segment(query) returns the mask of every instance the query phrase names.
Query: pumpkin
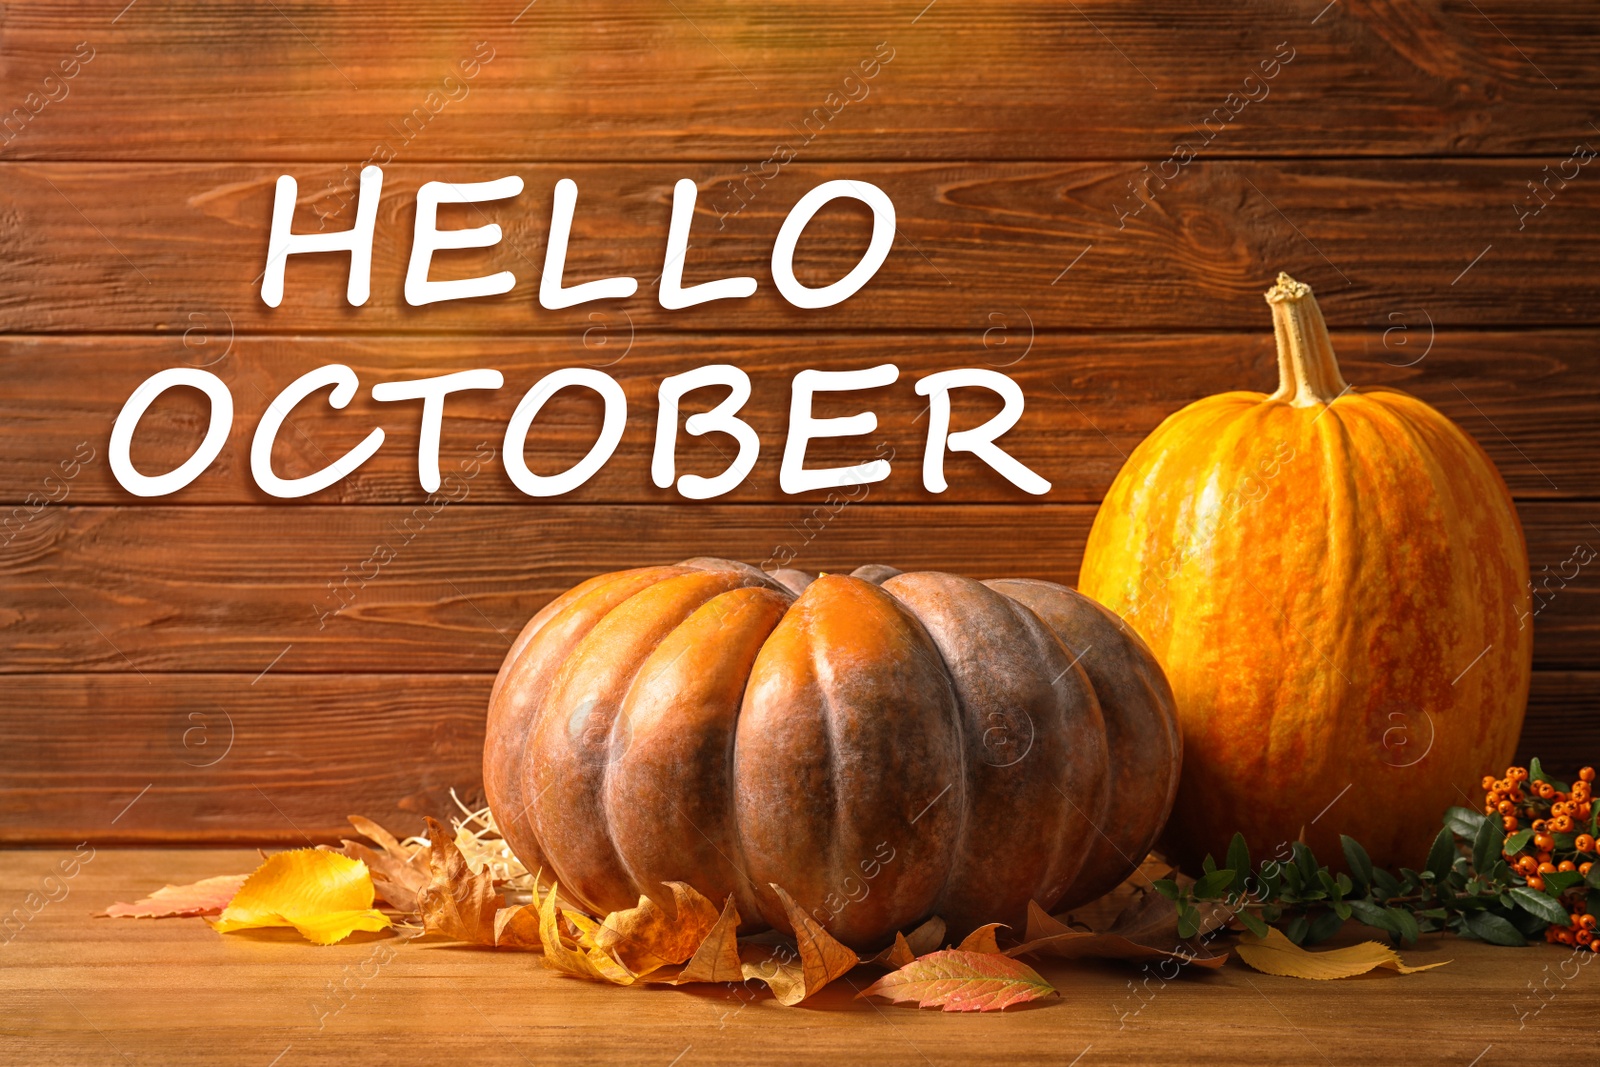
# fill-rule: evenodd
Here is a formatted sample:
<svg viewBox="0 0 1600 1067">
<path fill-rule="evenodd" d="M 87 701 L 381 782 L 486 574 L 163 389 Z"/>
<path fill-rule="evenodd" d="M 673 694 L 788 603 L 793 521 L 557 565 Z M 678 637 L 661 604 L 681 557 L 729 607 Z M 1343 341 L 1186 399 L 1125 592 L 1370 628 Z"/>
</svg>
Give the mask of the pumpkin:
<svg viewBox="0 0 1600 1067">
<path fill-rule="evenodd" d="M 1275 393 L 1229 392 L 1201 400 L 1168 417 L 1132 454 L 1102 502 L 1086 545 L 1078 589 L 1121 614 L 1148 641 L 1174 686 L 1186 756 L 1179 798 L 1165 839 L 1170 853 L 1190 867 L 1208 851 L 1220 860 L 1236 830 L 1257 850 L 1285 857 L 1303 829 L 1316 856 L 1337 859 L 1341 832 L 1364 844 L 1376 864 L 1420 867 L 1444 809 L 1481 793 L 1481 774 L 1507 764 L 1520 731 L 1532 671 L 1526 546 L 1509 492 L 1482 448 L 1438 411 L 1400 390 L 1347 386 L 1336 362 L 1324 320 L 1309 288 L 1282 274 L 1268 294 L 1277 337 L 1280 384 Z"/>
<path fill-rule="evenodd" d="M 771 885 L 779 885 L 839 940 L 870 949 L 929 915 L 941 915 L 956 935 L 992 921 L 1022 930 L 1028 902 L 1075 904 L 1102 895 L 1130 873 L 1159 833 L 1176 791 L 1180 752 L 1169 687 L 1148 648 L 1111 613 L 1065 586 L 1027 579 L 982 582 L 939 572 L 902 573 L 881 565 L 815 578 L 789 568 L 772 574 L 720 558 L 601 574 L 559 596 L 530 620 L 510 649 L 491 693 L 484 762 L 485 786 L 495 821 L 519 859 L 559 882 L 562 894 L 596 915 L 631 906 L 665 881 L 685 881 L 719 904 L 731 894 L 748 927 L 791 928 Z"/>
</svg>

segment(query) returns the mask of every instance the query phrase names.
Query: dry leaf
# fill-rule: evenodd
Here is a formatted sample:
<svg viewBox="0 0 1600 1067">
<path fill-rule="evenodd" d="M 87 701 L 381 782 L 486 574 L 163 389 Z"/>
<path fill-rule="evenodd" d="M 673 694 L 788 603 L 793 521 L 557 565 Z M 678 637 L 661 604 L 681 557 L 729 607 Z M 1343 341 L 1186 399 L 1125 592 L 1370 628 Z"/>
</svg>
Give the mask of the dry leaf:
<svg viewBox="0 0 1600 1067">
<path fill-rule="evenodd" d="M 853 968 L 859 961 L 857 955 L 830 935 L 798 906 L 784 889 L 772 884 L 792 926 L 797 946 L 797 953 L 785 953 L 786 945 L 764 953 L 753 945 L 741 946 L 742 974 L 747 978 L 755 978 L 766 983 L 780 1002 L 786 1005 L 798 1004 Z"/>
<path fill-rule="evenodd" d="M 189 885 L 168 885 L 133 903 L 114 903 L 103 914 L 110 917 L 150 918 L 209 915 L 220 913 L 232 899 L 249 876 L 244 874 L 211 877 Z"/>
<path fill-rule="evenodd" d="M 863 997 L 873 995 L 884 996 L 896 1002 L 917 1001 L 920 1007 L 939 1007 L 946 1011 L 993 1011 L 1058 993 L 1055 989 L 1032 969 L 1004 955 L 950 949 L 931 953 L 884 977 L 857 995 Z"/>
<path fill-rule="evenodd" d="M 539 949 L 541 945 L 539 928 L 540 920 L 537 905 L 528 904 L 502 908 L 495 913 L 494 924 L 494 945 L 499 948 L 526 950 Z"/>
<path fill-rule="evenodd" d="M 966 936 L 957 948 L 961 951 L 984 953 L 997 953 L 1001 951 L 998 946 L 996 938 L 996 930 L 1005 924 L 991 923 L 978 928 Z"/>
<path fill-rule="evenodd" d="M 716 922 L 681 971 L 669 980 L 674 984 L 741 981 L 744 977 L 737 938 L 737 930 L 741 920 L 731 894 Z"/>
<path fill-rule="evenodd" d="M 382 826 L 361 816 L 352 815 L 347 818 L 358 832 L 378 844 L 379 849 L 375 850 L 358 841 L 341 840 L 344 855 L 366 862 L 378 896 L 392 906 L 410 914 L 418 910 L 417 895 L 430 882 L 430 873 L 421 847 L 404 845 Z"/>
<path fill-rule="evenodd" d="M 1181 940 L 1177 933 L 1176 909 L 1171 901 L 1155 891 L 1146 891 L 1132 901 L 1109 929 L 1100 933 L 1074 929 L 1046 913 L 1030 900 L 1025 943 L 1007 951 L 1008 956 L 1031 954 L 1055 956 L 1066 959 L 1092 958 L 1131 960 L 1171 960 L 1208 968 L 1220 967 L 1226 960 L 1227 952 L 1214 953 L 1193 941 Z"/>
<path fill-rule="evenodd" d="M 916 954 L 911 948 L 907 939 L 903 934 L 896 932 L 894 941 L 888 946 L 866 962 L 870 964 L 880 965 L 895 970 L 905 966 L 916 958 Z"/>
<path fill-rule="evenodd" d="M 328 945 L 342 940 L 355 930 L 378 931 L 390 927 L 390 919 L 372 908 L 374 889 L 366 864 L 334 852 L 315 849 L 302 849 L 273 855 L 251 874 L 212 926 L 220 932 L 263 927 L 293 927 L 314 943 Z"/>
<path fill-rule="evenodd" d="M 940 916 L 933 916 L 905 935 L 897 933 L 893 942 L 875 956 L 863 962 L 897 969 L 919 957 L 940 949 L 946 930 L 946 924 Z"/>
<path fill-rule="evenodd" d="M 946 930 L 946 923 L 940 916 L 933 916 L 915 929 L 905 939 L 914 956 L 926 955 L 939 949 L 943 943 Z"/>
<path fill-rule="evenodd" d="M 576 932 L 575 940 L 579 946 L 585 949 L 592 949 L 598 947 L 595 939 L 601 928 L 602 923 L 583 913 L 563 908 L 561 914 Z"/>
<path fill-rule="evenodd" d="M 494 889 L 492 876 L 487 870 L 474 874 L 459 848 L 436 820 L 428 818 L 430 845 L 427 859 L 431 881 L 417 894 L 417 906 L 426 932 L 486 946 L 496 944 L 496 914 L 502 899 Z"/>
<path fill-rule="evenodd" d="M 1080 926 L 1092 931 L 1107 930 L 1134 899 L 1150 889 L 1155 880 L 1174 879 L 1181 885 L 1192 885 L 1194 880 L 1176 870 L 1156 853 L 1150 853 L 1124 881 L 1104 895 L 1057 916 L 1072 926 Z"/>
<path fill-rule="evenodd" d="M 558 886 L 552 885 L 539 907 L 540 925 L 539 934 L 545 965 L 551 969 L 577 977 L 623 985 L 632 985 L 636 977 L 607 953 L 597 948 L 577 948 L 568 946 L 563 939 L 556 914 Z"/>
<path fill-rule="evenodd" d="M 1239 957 L 1252 968 L 1268 974 L 1319 980 L 1331 980 L 1359 975 L 1380 967 L 1389 968 L 1405 975 L 1443 966 L 1447 961 L 1414 967 L 1405 965 L 1399 955 L 1387 946 L 1371 941 L 1344 948 L 1313 952 L 1298 946 L 1276 928 L 1269 927 L 1265 939 L 1246 934 L 1237 946 Z"/>
<path fill-rule="evenodd" d="M 595 947 L 608 952 L 636 975 L 643 975 L 667 965 L 683 963 L 693 955 L 719 921 L 719 913 L 711 901 L 684 882 L 665 882 L 664 886 L 673 895 L 673 914 L 642 894 L 636 907 L 608 914 L 593 938 Z"/>
</svg>

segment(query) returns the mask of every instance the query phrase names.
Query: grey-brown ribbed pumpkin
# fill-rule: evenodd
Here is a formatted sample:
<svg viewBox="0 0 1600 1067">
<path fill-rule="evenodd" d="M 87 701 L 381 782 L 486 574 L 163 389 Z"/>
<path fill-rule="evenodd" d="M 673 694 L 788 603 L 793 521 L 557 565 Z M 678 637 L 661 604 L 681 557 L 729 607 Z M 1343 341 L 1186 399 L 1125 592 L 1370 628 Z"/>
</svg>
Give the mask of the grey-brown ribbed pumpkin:
<svg viewBox="0 0 1600 1067">
<path fill-rule="evenodd" d="M 931 914 L 945 917 L 955 937 L 985 922 L 1005 922 L 1020 933 L 1028 901 L 1069 907 L 1109 891 L 1142 859 L 1169 815 L 1179 775 L 1180 747 L 1170 687 L 1148 647 L 1111 612 L 1067 587 L 1026 578 L 979 581 L 940 572 L 902 573 L 882 565 L 816 578 L 791 569 L 770 574 L 726 559 L 695 560 L 598 575 L 556 598 L 525 626 L 505 659 L 491 695 L 484 766 L 489 805 L 510 846 L 530 869 L 542 867 L 573 901 L 598 914 L 631 906 L 665 880 L 686 881 L 717 903 L 732 894 L 748 924 L 790 928 L 770 883 L 780 885 L 843 943 L 870 949 Z"/>
</svg>

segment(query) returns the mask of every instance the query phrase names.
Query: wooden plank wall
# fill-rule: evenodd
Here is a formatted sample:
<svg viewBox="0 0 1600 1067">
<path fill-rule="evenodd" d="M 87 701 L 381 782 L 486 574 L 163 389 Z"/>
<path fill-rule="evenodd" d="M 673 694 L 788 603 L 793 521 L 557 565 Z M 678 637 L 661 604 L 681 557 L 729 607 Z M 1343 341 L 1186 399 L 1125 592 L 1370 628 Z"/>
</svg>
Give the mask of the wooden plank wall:
<svg viewBox="0 0 1600 1067">
<path fill-rule="evenodd" d="M 552 594 L 599 570 L 711 553 L 760 562 L 787 545 L 805 568 L 844 569 L 864 561 L 1072 581 L 1094 508 L 1126 454 L 1169 411 L 1210 392 L 1273 385 L 1272 331 L 1260 293 L 1281 268 L 1316 286 L 1352 382 L 1406 387 L 1439 407 L 1482 441 L 1516 495 L 1538 577 L 1600 540 L 1600 270 L 1600 174 L 1584 167 L 1600 139 L 1600 18 L 1584 6 L 1492 0 L 1212 2 L 692 2 L 408 4 L 14 0 L 0 17 L 0 505 L 0 839 L 16 842 L 297 840 L 330 836 L 352 810 L 410 827 L 456 788 L 476 792 L 485 694 L 511 634 Z M 370 384 L 482 366 L 502 369 L 508 388 L 451 399 L 442 466 L 499 451 L 506 419 L 526 385 L 557 366 L 602 366 L 625 386 L 631 416 L 621 447 L 603 472 L 571 496 L 534 502 L 517 493 L 494 458 L 448 504 L 428 506 L 416 476 L 417 411 L 368 399 Z M 867 397 L 898 460 L 892 478 L 837 514 L 776 485 L 791 377 L 802 367 L 853 368 L 897 363 L 901 381 Z M 140 502 L 116 486 L 105 460 L 110 424 L 134 386 L 156 369 L 202 365 L 228 382 L 238 407 L 233 434 L 211 470 L 175 497 Z M 766 264 L 784 214 L 815 183 L 841 176 L 876 182 L 894 199 L 899 231 L 889 262 L 861 294 L 829 310 L 801 312 L 778 299 Z M 763 455 L 747 483 L 716 503 L 685 504 L 649 482 L 658 380 L 710 361 L 747 368 Z M 1536 618 L 1536 677 L 1523 747 L 1572 763 L 1600 758 L 1600 574 L 1585 566 Z M 1015 377 L 1029 406 L 1006 446 L 1055 485 L 1034 501 L 975 463 L 952 462 L 949 493 L 921 489 L 922 373 L 987 364 Z M 520 197 L 481 208 L 507 235 L 493 250 L 441 254 L 439 276 L 512 270 L 519 282 L 507 296 L 411 308 L 401 298 L 415 190 L 424 180 L 482 181 L 510 174 L 526 181 Z M 258 299 L 275 178 L 298 178 L 300 229 L 350 225 L 355 174 L 370 159 L 386 167 L 369 303 L 347 306 L 343 257 L 296 257 L 281 308 Z M 389 441 L 359 472 L 310 500 L 287 505 L 261 494 L 248 474 L 248 434 L 279 388 L 331 361 L 354 367 L 365 387 L 349 409 L 302 404 L 276 449 L 279 474 L 307 473 L 382 424 Z M 535 300 L 554 182 L 568 176 L 581 187 L 567 277 L 639 277 L 638 297 L 550 313 Z M 686 281 L 749 273 L 761 283 L 755 298 L 666 312 L 655 301 L 674 181 L 688 176 L 701 188 Z M 200 440 L 205 411 L 180 391 L 155 406 L 134 442 L 141 469 L 168 470 Z M 847 270 L 866 245 L 865 214 L 837 204 L 807 230 L 797 270 L 814 284 Z M 587 450 L 596 426 L 593 398 L 564 393 L 547 407 L 529 447 L 540 469 L 559 470 Z M 722 469 L 715 440 L 683 438 L 681 469 Z M 814 462 L 859 462 L 862 440 L 818 446 Z M 982 419 L 993 407 L 964 396 L 955 418 Z M 375 544 L 399 542 L 393 561 L 368 567 Z M 827 402 L 823 415 L 857 409 L 855 397 Z M 447 208 L 443 226 L 481 221 Z"/>
</svg>

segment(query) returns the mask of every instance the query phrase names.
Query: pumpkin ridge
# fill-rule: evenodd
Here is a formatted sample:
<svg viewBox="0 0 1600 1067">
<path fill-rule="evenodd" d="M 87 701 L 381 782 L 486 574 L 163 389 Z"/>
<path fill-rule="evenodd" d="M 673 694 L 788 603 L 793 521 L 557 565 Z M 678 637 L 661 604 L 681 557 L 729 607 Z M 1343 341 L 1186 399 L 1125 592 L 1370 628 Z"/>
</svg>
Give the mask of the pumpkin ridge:
<svg viewBox="0 0 1600 1067">
<path fill-rule="evenodd" d="M 615 848 L 605 782 L 615 756 L 617 727 L 626 698 L 645 662 L 666 637 L 690 615 L 720 592 L 718 578 L 726 582 L 731 575 L 696 569 L 651 583 L 610 608 L 571 649 L 549 686 L 545 702 L 529 733 L 530 742 L 524 767 L 536 773 L 559 775 L 538 792 L 553 792 L 565 798 L 566 804 L 535 807 L 533 825 L 552 872 L 576 902 L 600 913 L 634 905 L 639 892 Z M 561 707 L 569 719 L 566 732 L 570 738 L 579 711 L 588 722 L 599 709 L 609 713 L 603 744 L 590 746 L 587 752 L 566 743 L 553 753 L 537 742 L 551 737 L 552 700 L 587 675 L 601 678 L 617 696 L 612 706 L 604 707 L 588 697 L 573 708 Z M 609 679 L 599 670 L 602 663 L 614 671 L 618 650 L 598 647 L 612 642 L 615 631 L 623 631 L 623 641 L 633 614 L 642 613 L 654 597 L 667 600 L 679 586 L 685 587 L 688 603 L 664 604 L 663 611 L 680 610 L 682 614 L 667 626 L 655 615 L 659 635 L 645 647 L 643 640 L 623 645 L 635 656 L 625 682 L 613 674 Z M 607 858 L 588 857 L 628 881 L 624 888 L 607 881 L 612 893 L 608 900 L 589 899 L 585 892 L 594 887 L 573 874 L 572 857 L 604 848 Z M 557 753 L 571 762 L 571 768 L 529 767 L 536 760 L 543 766 Z M 564 858 L 549 843 L 561 835 Z M 592 871 L 594 863 L 580 861 Z"/>
<path fill-rule="evenodd" d="M 627 725 L 622 755 L 606 764 L 602 793 L 606 800 L 609 836 L 621 862 L 636 885 L 647 889 L 664 880 L 699 881 L 706 873 L 704 861 L 680 868 L 663 861 L 650 832 L 640 833 L 634 817 L 640 803 L 653 810 L 667 805 L 726 865 L 735 885 L 701 885 L 702 891 L 715 900 L 734 892 L 742 912 L 754 916 L 759 887 L 749 874 L 736 818 L 713 813 L 715 836 L 691 813 L 697 806 L 679 793 L 686 783 L 703 784 L 716 798 L 734 796 L 734 756 L 737 732 L 752 663 L 793 602 L 793 596 L 766 583 L 751 583 L 717 593 L 686 615 L 641 662 L 629 684 L 613 723 L 613 733 Z M 695 678 L 672 688 L 675 699 L 698 683 L 711 683 L 728 664 L 716 661 L 734 649 L 745 649 L 754 633 L 724 632 L 729 625 L 760 627 L 765 615 L 775 612 L 736 673 L 741 680 L 727 709 L 719 783 L 695 778 L 694 772 L 705 767 L 679 767 L 664 780 L 656 771 L 672 771 L 647 764 L 644 772 L 636 773 L 635 746 L 641 743 L 646 755 L 663 747 L 651 734 L 664 731 L 676 738 L 687 730 L 691 744 L 707 727 L 706 720 L 692 718 L 693 708 L 653 707 L 658 698 L 649 690 L 672 683 L 674 666 L 700 649 L 696 636 L 716 649 L 711 662 L 700 656 Z M 663 649 L 683 645 L 669 662 L 658 663 Z M 718 627 L 708 636 L 701 632 L 713 615 Z M 699 697 L 716 700 L 718 692 L 696 693 Z M 686 848 L 704 854 L 692 840 Z M 652 787 L 650 795 L 640 796 L 641 790 Z M 645 717 L 655 711 L 654 721 Z"/>
<path fill-rule="evenodd" d="M 533 801 L 525 801 L 528 750 L 553 678 L 534 686 L 534 694 L 525 694 L 523 672 L 538 664 L 529 660 L 542 650 L 541 641 L 553 637 L 551 628 L 559 622 L 569 622 L 582 609 L 617 586 L 633 582 L 655 571 L 674 573 L 670 568 L 645 567 L 595 576 L 560 595 L 534 615 L 512 643 L 492 688 L 483 765 L 486 796 L 502 813 L 516 812 L 518 817 L 503 820 L 505 836 L 515 852 L 531 862 L 535 869 L 546 865 L 533 820 L 520 818 L 530 810 Z M 568 634 L 565 648 L 555 662 L 559 664 L 609 611 L 590 618 L 580 634 Z M 522 699 L 513 700 L 504 693 L 510 685 Z"/>
</svg>

